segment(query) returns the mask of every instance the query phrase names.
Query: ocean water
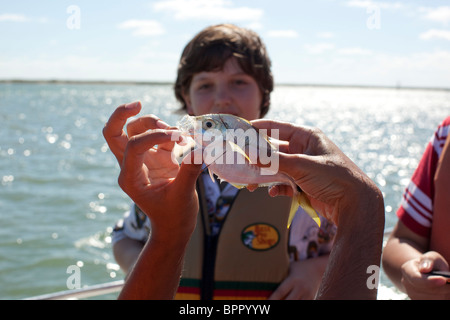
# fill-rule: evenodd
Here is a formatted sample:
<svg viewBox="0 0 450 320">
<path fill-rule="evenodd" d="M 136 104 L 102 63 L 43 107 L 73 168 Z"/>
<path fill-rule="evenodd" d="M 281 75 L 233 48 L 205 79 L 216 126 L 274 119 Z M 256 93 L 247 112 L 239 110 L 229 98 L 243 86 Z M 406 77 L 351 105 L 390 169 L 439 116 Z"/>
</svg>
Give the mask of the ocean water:
<svg viewBox="0 0 450 320">
<path fill-rule="evenodd" d="M 72 273 L 70 267 L 75 265 L 79 271 L 81 287 L 123 279 L 124 275 L 114 260 L 111 248 L 111 228 L 128 208 L 130 201 L 117 185 L 119 168 L 102 135 L 102 128 L 115 107 L 124 103 L 139 100 L 143 103 L 143 113 L 153 113 L 173 125 L 181 116 L 175 112 L 178 108 L 170 85 L 123 85 L 51 84 L 0 84 L 0 299 L 19 299 L 68 289 Z M 426 144 L 439 124 L 450 112 L 450 91 L 335 87 L 277 86 L 272 96 L 272 106 L 267 118 L 284 120 L 300 124 L 319 127 L 359 166 L 376 182 L 385 196 L 386 228 L 393 227 L 396 221 L 395 212 L 404 189 L 421 156 Z M 382 273 L 381 284 L 390 291 L 393 286 Z M 116 298 L 114 293 L 105 298 Z"/>
</svg>

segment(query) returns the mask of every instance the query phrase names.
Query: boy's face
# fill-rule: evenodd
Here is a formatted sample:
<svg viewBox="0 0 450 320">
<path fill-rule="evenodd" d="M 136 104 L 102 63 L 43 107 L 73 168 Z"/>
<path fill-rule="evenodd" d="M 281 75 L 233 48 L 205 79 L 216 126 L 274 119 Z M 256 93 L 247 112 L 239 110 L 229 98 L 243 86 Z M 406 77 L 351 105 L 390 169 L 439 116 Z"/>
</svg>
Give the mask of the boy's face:
<svg viewBox="0 0 450 320">
<path fill-rule="evenodd" d="M 191 115 L 198 115 L 222 113 L 235 115 L 250 120 L 260 118 L 260 110 L 262 102 L 262 95 L 255 80 L 241 69 L 235 57 L 232 57 L 225 62 L 223 70 L 212 72 L 201 72 L 194 75 L 187 95 L 183 96 L 187 106 L 187 112 Z"/>
</svg>

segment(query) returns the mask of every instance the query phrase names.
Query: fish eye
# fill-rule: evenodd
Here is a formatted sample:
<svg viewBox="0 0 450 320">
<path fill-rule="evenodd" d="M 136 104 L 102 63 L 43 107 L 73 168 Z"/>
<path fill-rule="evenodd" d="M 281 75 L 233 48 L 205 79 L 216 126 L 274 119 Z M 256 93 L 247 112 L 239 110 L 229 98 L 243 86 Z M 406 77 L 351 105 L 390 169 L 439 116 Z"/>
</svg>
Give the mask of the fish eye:
<svg viewBox="0 0 450 320">
<path fill-rule="evenodd" d="M 210 129 L 214 127 L 214 122 L 211 120 L 206 120 L 203 125 L 203 127 L 205 130 Z"/>
</svg>

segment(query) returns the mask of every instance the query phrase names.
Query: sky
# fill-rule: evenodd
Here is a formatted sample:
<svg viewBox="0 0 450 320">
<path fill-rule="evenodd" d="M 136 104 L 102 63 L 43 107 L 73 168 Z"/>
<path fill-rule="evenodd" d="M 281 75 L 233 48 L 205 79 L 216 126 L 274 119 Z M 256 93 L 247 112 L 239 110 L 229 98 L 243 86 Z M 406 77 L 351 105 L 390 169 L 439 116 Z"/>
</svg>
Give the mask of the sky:
<svg viewBox="0 0 450 320">
<path fill-rule="evenodd" d="M 162 0 L 89 0 L 22 0 L 12 1 L 0 0 L 0 79 L 57 80 L 154 81 L 173 82 L 176 76 L 176 69 L 182 49 L 193 36 L 209 24 L 230 23 L 255 30 L 265 42 L 272 61 L 272 70 L 277 84 L 357 85 L 431 87 L 450 88 L 450 4 L 448 0 L 399 1 L 345 0 Z"/>
</svg>

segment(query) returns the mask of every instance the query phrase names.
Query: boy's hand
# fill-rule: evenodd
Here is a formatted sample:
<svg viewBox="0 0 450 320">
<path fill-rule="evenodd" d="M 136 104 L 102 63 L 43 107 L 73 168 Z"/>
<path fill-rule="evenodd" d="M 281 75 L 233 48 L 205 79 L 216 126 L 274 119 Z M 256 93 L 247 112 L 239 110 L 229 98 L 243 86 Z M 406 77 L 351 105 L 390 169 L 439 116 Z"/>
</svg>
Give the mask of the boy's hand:
<svg viewBox="0 0 450 320">
<path fill-rule="evenodd" d="M 411 299 L 418 299 L 422 300 L 427 299 L 437 300 L 442 299 L 450 299 L 450 285 L 447 285 L 447 278 L 440 276 L 428 275 L 432 270 L 449 271 L 449 265 L 439 253 L 433 251 L 429 251 L 422 255 L 420 258 L 407 261 L 401 266 L 402 276 L 402 283 L 408 295 Z"/>
</svg>

